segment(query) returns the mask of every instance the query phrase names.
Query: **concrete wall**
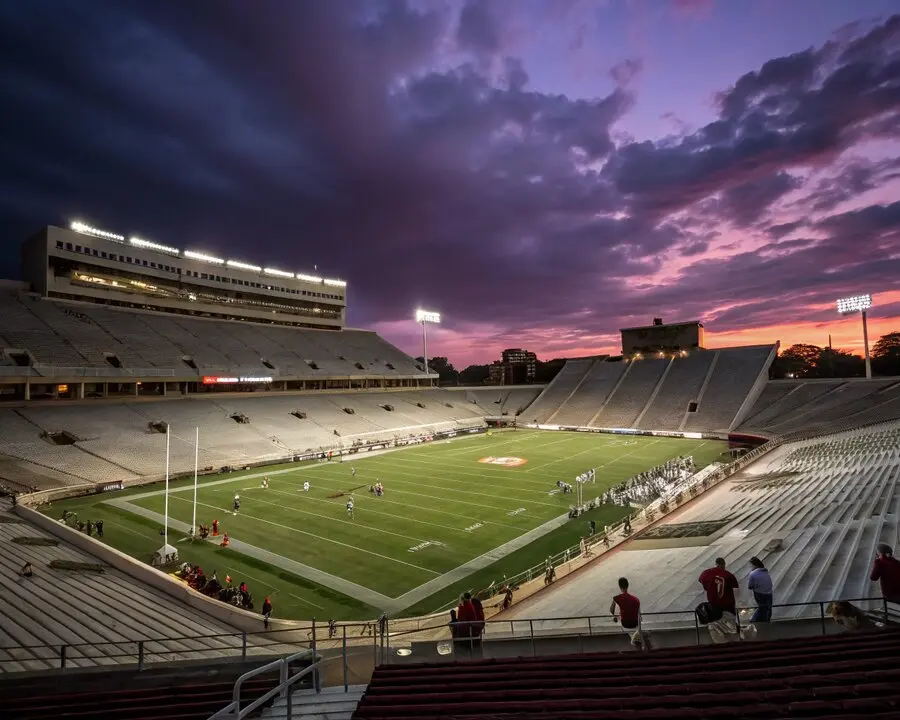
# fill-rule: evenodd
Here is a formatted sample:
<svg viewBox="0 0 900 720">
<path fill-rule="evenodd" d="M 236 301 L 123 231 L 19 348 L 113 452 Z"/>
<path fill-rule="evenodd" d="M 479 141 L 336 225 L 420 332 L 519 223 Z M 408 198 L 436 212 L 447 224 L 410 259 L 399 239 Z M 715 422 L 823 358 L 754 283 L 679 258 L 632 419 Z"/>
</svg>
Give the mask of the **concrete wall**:
<svg viewBox="0 0 900 720">
<path fill-rule="evenodd" d="M 15 511 L 20 517 L 65 542 L 76 547 L 136 580 L 170 596 L 183 603 L 239 631 L 257 633 L 264 632 L 263 620 L 259 614 L 237 608 L 202 595 L 185 584 L 171 577 L 166 573 L 139 561 L 83 533 L 77 531 L 46 515 L 20 504 L 15 507 Z M 305 630 L 294 638 L 278 635 L 279 642 L 307 641 L 305 629 L 309 624 L 292 621 L 271 619 L 270 630 Z"/>
</svg>

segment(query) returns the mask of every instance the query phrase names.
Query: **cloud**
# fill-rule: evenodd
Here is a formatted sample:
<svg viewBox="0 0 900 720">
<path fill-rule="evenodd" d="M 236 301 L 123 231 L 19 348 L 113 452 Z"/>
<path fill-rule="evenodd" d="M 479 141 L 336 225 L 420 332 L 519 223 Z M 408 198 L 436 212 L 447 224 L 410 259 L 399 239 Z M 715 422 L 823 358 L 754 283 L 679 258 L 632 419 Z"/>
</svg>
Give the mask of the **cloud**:
<svg viewBox="0 0 900 720">
<path fill-rule="evenodd" d="M 415 352 L 415 337 L 402 330 L 416 304 L 432 305 L 446 317 L 443 339 L 470 360 L 503 343 L 559 352 L 613 349 L 617 328 L 658 315 L 697 316 L 731 329 L 764 327 L 787 308 L 820 302 L 846 288 L 896 285 L 884 255 L 896 239 L 896 207 L 885 199 L 867 195 L 866 207 L 848 207 L 864 193 L 882 190 L 898 176 L 889 158 L 847 160 L 846 150 L 896 138 L 900 124 L 900 71 L 895 20 L 852 31 L 821 46 L 767 61 L 718 92 L 714 118 L 692 132 L 682 123 L 676 136 L 650 142 L 629 120 L 640 101 L 642 57 L 610 58 L 588 91 L 577 97 L 549 90 L 540 55 L 516 54 L 506 8 L 516 9 L 516 24 L 528 17 L 527 3 L 416 3 L 393 0 L 286 4 L 277 14 L 239 0 L 217 1 L 213 23 L 204 3 L 37 0 L 0 5 L 0 40 L 7 58 L 0 84 L 6 107 L 0 117 L 0 220 L 12 245 L 37 227 L 78 214 L 100 226 L 268 264 L 347 277 L 351 325 L 377 326 Z M 597 11 L 591 3 L 575 2 L 556 9 L 560 23 Z"/>
</svg>

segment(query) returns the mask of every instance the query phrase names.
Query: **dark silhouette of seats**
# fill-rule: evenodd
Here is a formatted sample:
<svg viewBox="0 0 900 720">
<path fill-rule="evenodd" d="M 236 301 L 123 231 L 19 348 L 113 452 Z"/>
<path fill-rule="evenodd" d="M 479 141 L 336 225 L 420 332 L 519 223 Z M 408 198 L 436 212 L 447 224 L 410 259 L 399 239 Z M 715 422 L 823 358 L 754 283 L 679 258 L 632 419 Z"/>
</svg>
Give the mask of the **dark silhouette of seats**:
<svg viewBox="0 0 900 720">
<path fill-rule="evenodd" d="M 50 692 L 3 698 L 0 702 L 0 717 L 21 720 L 109 720 L 124 718 L 131 720 L 206 720 L 231 702 L 234 682 L 211 682 L 171 687 L 149 687 L 57 694 Z M 251 680 L 242 685 L 241 701 L 249 703 L 277 685 L 274 679 Z"/>
<path fill-rule="evenodd" d="M 663 649 L 648 653 L 612 653 L 467 661 L 441 664 L 385 666 L 377 669 L 353 717 L 357 720 L 430 720 L 456 718 L 475 718 L 493 720 L 555 720 L 562 718 L 580 720 L 775 720 L 782 718 L 882 719 L 900 717 L 900 629 L 878 632 L 712 646 Z"/>
</svg>

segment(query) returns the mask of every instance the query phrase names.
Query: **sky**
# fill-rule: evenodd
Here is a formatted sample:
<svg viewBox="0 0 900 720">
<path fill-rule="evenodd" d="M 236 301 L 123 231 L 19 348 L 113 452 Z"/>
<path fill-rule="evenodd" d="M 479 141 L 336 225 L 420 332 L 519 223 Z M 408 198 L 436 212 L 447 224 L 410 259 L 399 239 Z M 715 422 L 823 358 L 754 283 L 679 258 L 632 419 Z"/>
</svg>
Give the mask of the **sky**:
<svg viewBox="0 0 900 720">
<path fill-rule="evenodd" d="M 421 330 L 412 319 L 417 306 L 442 313 L 442 325 L 429 329 L 428 355 L 446 355 L 457 367 L 492 361 L 504 347 L 526 347 L 544 359 L 618 351 L 618 329 L 652 322 L 703 321 L 709 346 L 805 342 L 861 350 L 860 318 L 836 316 L 836 298 L 872 292 L 869 337 L 900 329 L 900 17 L 896 0 L 756 0 L 312 0 L 301 2 L 226 0 L 0 0 L 0 275 L 18 276 L 18 244 L 37 228 L 78 218 L 100 228 L 227 257 L 347 280 L 348 326 L 374 329 L 411 354 L 420 354 Z"/>
</svg>

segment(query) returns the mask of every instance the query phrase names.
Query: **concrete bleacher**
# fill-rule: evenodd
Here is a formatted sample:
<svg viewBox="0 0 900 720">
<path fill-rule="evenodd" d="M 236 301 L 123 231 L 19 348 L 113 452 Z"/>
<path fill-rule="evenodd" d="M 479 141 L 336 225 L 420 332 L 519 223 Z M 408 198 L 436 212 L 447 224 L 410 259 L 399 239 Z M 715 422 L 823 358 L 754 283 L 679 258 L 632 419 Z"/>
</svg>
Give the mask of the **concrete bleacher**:
<svg viewBox="0 0 900 720">
<path fill-rule="evenodd" d="M 45 487 L 131 480 L 141 476 L 161 476 L 165 466 L 165 435 L 150 427 L 156 423 L 170 424 L 170 470 L 175 473 L 192 471 L 195 462 L 195 428 L 200 427 L 199 467 L 203 468 L 266 462 L 327 447 L 348 446 L 356 442 L 384 440 L 483 424 L 485 413 L 459 393 L 436 390 L 413 391 L 334 393 L 230 394 L 160 400 L 102 401 L 34 404 L 0 410 L 0 480 L 9 473 L 14 481 L 20 469 L 9 463 L 28 463 L 30 481 L 26 485 Z M 42 433 L 70 433 L 74 444 L 56 445 L 42 438 Z M 233 417 L 244 415 L 250 422 L 237 422 Z M 344 408 L 354 409 L 353 414 L 344 413 Z M 291 413 L 306 414 L 305 419 Z"/>
<path fill-rule="evenodd" d="M 218 371 L 239 374 L 310 378 L 343 377 L 407 377 L 421 373 L 414 360 L 372 332 L 360 330 L 333 331 L 269 326 L 252 323 L 156 313 L 45 299 L 29 294 L 0 293 L 0 314 L 4 319 L 0 334 L 0 345 L 10 349 L 29 351 L 37 364 L 71 368 L 94 368 L 107 370 L 116 366 L 107 360 L 108 355 L 115 355 L 123 369 L 157 369 L 185 373 L 189 367 L 185 359 L 189 358 L 200 372 Z"/>
<path fill-rule="evenodd" d="M 869 380 L 791 380 L 770 382 L 740 426 L 739 431 L 776 436 L 820 432 L 842 426 L 860 426 L 900 417 L 900 380 L 892 378 Z"/>
<path fill-rule="evenodd" d="M 683 357 L 675 357 L 657 393 L 644 411 L 635 427 L 648 430 L 679 430 L 688 411 L 689 404 L 698 398 L 715 356 L 714 351 L 698 351 Z"/>
<path fill-rule="evenodd" d="M 67 667 L 82 668 L 136 663 L 137 641 L 144 640 L 147 662 L 163 659 L 167 661 L 206 659 L 235 655 L 240 652 L 242 640 L 235 630 L 135 580 L 64 542 L 54 545 L 28 545 L 14 542 L 14 538 L 37 538 L 50 542 L 55 538 L 5 511 L 0 511 L 0 574 L 5 598 L 0 605 L 0 672 L 34 671 L 60 668 L 60 646 L 67 645 L 66 657 Z M 104 571 L 54 569 L 48 565 L 53 560 L 101 565 Z M 26 561 L 32 563 L 34 574 L 31 579 L 17 575 Z"/>
<path fill-rule="evenodd" d="M 598 614 L 598 597 L 615 595 L 618 576 L 628 576 L 633 592 L 641 598 L 643 612 L 684 612 L 683 616 L 645 619 L 650 626 L 693 622 L 692 610 L 704 596 L 697 577 L 721 555 L 744 589 L 739 596 L 739 606 L 753 606 L 752 596 L 745 589 L 750 557 L 757 555 L 768 565 L 774 582 L 775 603 L 826 602 L 835 599 L 880 596 L 880 590 L 868 580 L 877 542 L 897 545 L 900 519 L 900 422 L 889 425 L 782 445 L 654 527 L 570 579 L 559 591 L 542 592 L 518 611 L 515 607 L 509 617 L 568 618 Z M 818 617 L 821 609 L 815 606 L 776 610 L 776 618 Z"/>
<path fill-rule="evenodd" d="M 594 358 L 568 360 L 563 367 L 552 381 L 528 408 L 524 416 L 527 422 L 548 423 L 552 417 L 573 392 L 575 392 L 595 362 L 601 361 Z"/>
<path fill-rule="evenodd" d="M 589 421 L 595 416 L 614 390 L 628 366 L 626 363 L 597 360 L 587 373 L 577 391 L 564 402 L 557 413 L 553 418 L 553 422 L 560 425 L 580 427 L 588 425 Z"/>
<path fill-rule="evenodd" d="M 605 405 L 589 423 L 595 427 L 618 428 L 630 428 L 638 418 L 653 394 L 655 389 L 673 361 L 669 359 L 649 358 L 630 362 L 621 382 L 612 394 Z"/>
<path fill-rule="evenodd" d="M 738 417 L 739 412 L 753 389 L 760 380 L 768 378 L 768 369 L 775 355 L 775 346 L 767 345 L 717 350 L 713 369 L 699 398 L 699 404 L 696 413 L 691 413 L 682 428 L 687 431 L 725 431 L 730 430 Z"/>
<path fill-rule="evenodd" d="M 517 416 L 526 411 L 543 390 L 543 386 L 513 387 L 495 386 L 497 387 L 474 388 L 468 388 L 464 390 L 466 401 L 476 406 L 483 415 L 492 416 L 507 415 L 513 417 Z"/>
</svg>

